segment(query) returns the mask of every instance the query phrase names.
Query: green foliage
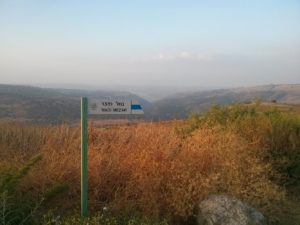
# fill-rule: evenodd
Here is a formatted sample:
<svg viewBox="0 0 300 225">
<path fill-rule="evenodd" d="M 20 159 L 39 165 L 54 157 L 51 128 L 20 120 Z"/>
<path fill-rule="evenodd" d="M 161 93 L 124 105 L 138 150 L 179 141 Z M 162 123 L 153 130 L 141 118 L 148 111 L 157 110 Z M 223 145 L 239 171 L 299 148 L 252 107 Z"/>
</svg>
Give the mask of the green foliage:
<svg viewBox="0 0 300 225">
<path fill-rule="evenodd" d="M 67 184 L 57 184 L 55 185 L 50 189 L 46 191 L 43 195 L 44 201 L 49 201 L 59 195 L 68 191 L 69 189 L 69 185 Z"/>
<path fill-rule="evenodd" d="M 30 169 L 42 159 L 41 154 L 34 157 L 27 163 L 19 169 L 2 171 L 1 176 L 3 173 L 3 179 L 1 179 L 0 188 L 0 220 L 2 225 L 19 224 L 31 224 L 33 216 L 36 211 L 39 207 L 43 200 L 38 200 L 34 201 L 33 199 L 28 198 L 28 196 L 22 196 L 18 190 L 19 184 L 22 178 L 26 176 Z"/>
<path fill-rule="evenodd" d="M 204 126 L 213 127 L 218 126 L 222 129 L 231 130 L 243 138 L 251 144 L 254 149 L 258 150 L 257 154 L 262 154 L 266 161 L 271 162 L 274 169 L 280 175 L 275 179 L 282 184 L 287 185 L 299 184 L 300 176 L 300 122 L 299 115 L 292 112 L 284 112 L 274 107 L 262 108 L 259 102 L 257 100 L 255 104 L 249 105 L 238 104 L 226 106 L 213 106 L 202 118 L 200 115 L 194 114 L 190 117 L 186 126 L 181 129 L 181 131 L 184 135 L 188 135 L 199 128 Z"/>
<path fill-rule="evenodd" d="M 27 175 L 31 168 L 37 164 L 43 157 L 40 155 L 36 155 L 30 159 L 27 163 L 18 169 L 14 168 L 5 168 L 0 171 L 1 176 L 0 183 L 0 219 L 1 225 L 28 224 L 33 224 L 36 218 L 35 215 L 45 201 L 48 201 L 69 189 L 67 184 L 60 185 L 56 185 L 40 196 L 31 196 L 30 193 L 23 193 L 19 188 L 21 180 Z"/>
<path fill-rule="evenodd" d="M 34 165 L 42 159 L 42 157 L 41 155 L 37 155 L 32 158 L 22 167 L 16 171 L 10 171 L 10 173 L 4 175 L 5 179 L 4 178 L 0 185 L 0 191 L 2 192 L 6 191 L 10 193 L 11 193 L 15 192 L 19 182 L 28 172 Z"/>
<path fill-rule="evenodd" d="M 43 220 L 40 225 L 54 225 L 52 224 L 59 225 L 167 225 L 169 224 L 165 221 L 159 221 L 144 217 L 139 217 L 137 216 L 132 218 L 122 217 L 114 217 L 109 215 L 101 214 L 96 214 L 88 218 L 84 219 L 81 218 L 77 216 L 73 216 L 66 218 L 61 218 L 60 216 L 56 216 L 52 213 L 54 212 L 49 212 L 48 214 L 44 215 Z"/>
</svg>

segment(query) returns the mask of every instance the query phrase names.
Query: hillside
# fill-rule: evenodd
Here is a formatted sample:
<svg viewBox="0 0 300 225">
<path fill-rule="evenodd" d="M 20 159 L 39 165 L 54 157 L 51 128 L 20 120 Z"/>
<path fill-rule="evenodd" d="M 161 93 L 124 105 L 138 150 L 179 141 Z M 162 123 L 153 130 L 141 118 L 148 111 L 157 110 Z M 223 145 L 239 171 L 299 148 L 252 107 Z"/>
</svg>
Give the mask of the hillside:
<svg viewBox="0 0 300 225">
<path fill-rule="evenodd" d="M 79 125 L 71 126 L 67 125 L 39 126 L 21 123 L 0 123 L 0 221 L 6 224 L 43 225 L 55 224 L 66 225 L 182 225 L 197 225 L 187 221 L 195 216 L 195 205 L 212 194 L 223 194 L 236 197 L 246 202 L 264 214 L 271 225 L 300 225 L 300 132 L 299 114 L 285 112 L 257 104 L 247 105 L 242 104 L 222 107 L 213 107 L 201 117 L 195 115 L 187 120 L 152 123 L 145 122 L 136 124 L 107 127 L 97 127 L 94 123 L 89 124 L 88 146 L 89 200 L 90 220 L 83 222 L 80 218 L 80 167 L 81 157 L 80 153 L 81 131 Z M 26 218 L 26 223 L 20 223 Z"/>
<path fill-rule="evenodd" d="M 294 105 L 300 105 L 300 84 L 292 85 L 271 85 L 252 87 L 244 87 L 232 89 L 224 89 L 205 91 L 179 93 L 151 103 L 135 94 L 123 91 L 97 91 L 74 89 L 64 89 L 42 88 L 28 86 L 6 85 L 0 85 L 0 120 L 21 121 L 40 123 L 49 123 L 74 122 L 80 120 L 80 97 L 84 96 L 96 98 L 119 96 L 129 97 L 135 99 L 142 104 L 145 112 L 144 119 L 149 120 L 155 119 L 166 120 L 177 118 L 185 118 L 192 112 L 204 113 L 210 106 L 217 104 L 224 105 L 239 102 L 249 102 L 256 98 L 259 98 L 264 101 L 269 102 L 275 101 L 288 109 Z M 125 119 L 129 116 L 98 116 L 97 118 L 111 119 L 118 118 Z"/>
<path fill-rule="evenodd" d="M 240 102 L 249 102 L 256 98 L 258 98 L 264 101 L 270 102 L 275 100 L 278 103 L 283 103 L 293 105 L 300 105 L 300 84 L 292 84 L 290 85 L 270 85 L 251 87 L 245 87 L 230 89 L 223 89 L 217 90 L 196 92 L 176 95 L 154 102 L 151 114 L 153 117 L 163 119 L 184 118 L 188 116 L 191 112 L 198 112 L 202 113 L 206 111 L 210 106 L 218 104 L 222 105 Z"/>
<path fill-rule="evenodd" d="M 11 85 L 2 85 L 0 87 L 0 120 L 21 121 L 40 123 L 51 123 L 72 122 L 80 120 L 80 97 L 85 96 L 94 98 L 98 98 L 118 96 L 122 96 L 135 99 L 147 108 L 151 105 L 147 100 L 143 99 L 138 96 L 128 92 L 106 91 L 93 91 L 69 89 L 60 89 L 42 88 L 29 86 Z"/>
</svg>

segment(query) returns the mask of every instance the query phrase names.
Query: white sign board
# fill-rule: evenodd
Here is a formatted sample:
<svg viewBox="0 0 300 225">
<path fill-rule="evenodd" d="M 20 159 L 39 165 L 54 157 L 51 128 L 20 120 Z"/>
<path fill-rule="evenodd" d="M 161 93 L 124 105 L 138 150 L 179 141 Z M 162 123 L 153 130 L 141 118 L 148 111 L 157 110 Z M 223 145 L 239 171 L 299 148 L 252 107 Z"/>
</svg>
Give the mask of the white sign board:
<svg viewBox="0 0 300 225">
<path fill-rule="evenodd" d="M 118 99 L 100 99 L 102 100 L 96 99 L 88 99 L 88 114 L 144 114 L 143 110 L 140 104 L 139 104 L 135 101 L 130 100 Z"/>
</svg>

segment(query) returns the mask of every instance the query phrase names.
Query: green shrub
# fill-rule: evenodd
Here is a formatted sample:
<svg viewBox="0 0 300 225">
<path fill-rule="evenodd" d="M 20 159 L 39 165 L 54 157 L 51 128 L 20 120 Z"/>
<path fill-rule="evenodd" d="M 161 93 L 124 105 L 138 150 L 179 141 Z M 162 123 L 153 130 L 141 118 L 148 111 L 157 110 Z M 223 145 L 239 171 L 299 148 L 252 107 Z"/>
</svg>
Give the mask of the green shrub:
<svg viewBox="0 0 300 225">
<path fill-rule="evenodd" d="M 12 168 L 1 167 L 0 170 L 1 177 L 0 182 L 0 219 L 1 225 L 28 224 L 34 224 L 37 219 L 36 215 L 38 210 L 39 210 L 44 202 L 48 201 L 56 196 L 61 193 L 66 191 L 68 188 L 67 184 L 61 185 L 57 185 L 45 192 L 45 193 L 38 196 L 34 196 L 29 193 L 24 193 L 20 188 L 20 183 L 22 179 L 26 176 L 33 166 L 34 166 L 42 159 L 42 155 L 37 155 L 32 158 L 24 165 L 19 168 L 10 167 Z"/>
<path fill-rule="evenodd" d="M 48 214 L 44 215 L 41 225 L 54 225 L 52 224 L 59 225 L 167 225 L 169 224 L 165 221 L 159 221 L 145 217 L 133 216 L 132 218 L 124 217 L 114 217 L 109 215 L 101 214 L 96 214 L 85 219 L 83 219 L 77 216 L 73 216 L 62 218 L 59 216 L 55 216 L 51 210 Z"/>
<path fill-rule="evenodd" d="M 5 225 L 16 224 L 32 224 L 33 215 L 39 207 L 43 200 L 34 199 L 30 198 L 27 195 L 23 196 L 21 192 L 18 190 L 19 184 L 21 180 L 36 163 L 41 160 L 41 154 L 34 157 L 27 163 L 19 169 L 13 169 L 1 171 L 1 177 L 3 177 L 0 181 L 0 213 L 1 211 L 0 218 L 1 224 Z"/>
<path fill-rule="evenodd" d="M 222 129 L 231 130 L 246 140 L 253 148 L 256 154 L 262 154 L 263 158 L 272 164 L 275 172 L 279 175 L 276 179 L 282 184 L 287 185 L 299 184 L 300 172 L 300 122 L 299 115 L 292 112 L 285 112 L 273 107 L 264 108 L 257 104 L 252 105 L 234 104 L 236 105 L 222 106 L 214 106 L 203 116 L 193 114 L 189 119 L 187 125 L 180 130 L 184 135 L 188 135 L 200 127 L 207 126 L 211 127 L 218 126 Z"/>
</svg>

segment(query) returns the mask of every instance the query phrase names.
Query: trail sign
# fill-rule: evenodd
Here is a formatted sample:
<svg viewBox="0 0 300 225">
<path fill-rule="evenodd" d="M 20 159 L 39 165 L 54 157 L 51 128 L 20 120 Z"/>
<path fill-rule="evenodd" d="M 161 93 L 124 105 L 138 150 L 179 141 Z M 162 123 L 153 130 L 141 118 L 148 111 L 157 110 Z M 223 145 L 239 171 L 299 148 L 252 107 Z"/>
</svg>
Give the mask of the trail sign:
<svg viewBox="0 0 300 225">
<path fill-rule="evenodd" d="M 88 103 L 88 114 L 119 114 L 119 115 L 123 114 L 127 115 L 132 114 L 144 114 L 143 110 L 140 104 L 133 100 L 123 99 L 119 99 L 115 98 L 117 99 L 104 99 L 98 100 L 90 99 Z"/>
<path fill-rule="evenodd" d="M 132 114 L 144 114 L 142 107 L 140 104 L 133 100 L 115 99 L 89 99 L 83 96 L 81 99 L 81 217 L 88 217 L 88 143 L 87 118 L 88 114 L 117 114 L 121 115 L 123 114 L 127 115 Z"/>
</svg>

